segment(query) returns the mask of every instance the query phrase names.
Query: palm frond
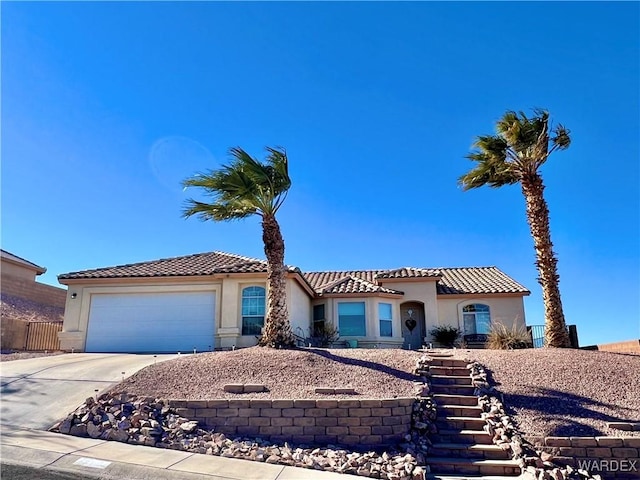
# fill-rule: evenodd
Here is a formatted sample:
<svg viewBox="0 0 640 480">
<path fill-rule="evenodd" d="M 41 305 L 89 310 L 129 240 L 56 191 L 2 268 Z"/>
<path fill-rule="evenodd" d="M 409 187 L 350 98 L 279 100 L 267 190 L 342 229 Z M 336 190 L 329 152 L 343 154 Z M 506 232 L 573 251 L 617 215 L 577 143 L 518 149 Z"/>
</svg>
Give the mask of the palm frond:
<svg viewBox="0 0 640 480">
<path fill-rule="evenodd" d="M 185 188 L 194 187 L 200 188 L 204 195 L 213 199 L 210 203 L 189 200 L 183 212 L 184 216 L 198 215 L 201 219 L 226 220 L 245 217 L 252 214 L 265 215 L 273 215 L 281 206 L 291 185 L 291 181 L 288 172 L 288 161 L 284 149 L 267 147 L 268 156 L 264 164 L 239 147 L 230 148 L 231 162 L 218 169 L 199 173 L 181 182 Z"/>
<path fill-rule="evenodd" d="M 192 216 L 196 216 L 201 220 L 206 220 L 223 221 L 241 219 L 245 218 L 256 213 L 256 209 L 247 204 L 238 203 L 234 204 L 228 203 L 213 203 L 211 204 L 197 201 L 193 199 L 188 199 L 185 203 L 182 213 L 183 218 L 187 218 Z"/>
</svg>

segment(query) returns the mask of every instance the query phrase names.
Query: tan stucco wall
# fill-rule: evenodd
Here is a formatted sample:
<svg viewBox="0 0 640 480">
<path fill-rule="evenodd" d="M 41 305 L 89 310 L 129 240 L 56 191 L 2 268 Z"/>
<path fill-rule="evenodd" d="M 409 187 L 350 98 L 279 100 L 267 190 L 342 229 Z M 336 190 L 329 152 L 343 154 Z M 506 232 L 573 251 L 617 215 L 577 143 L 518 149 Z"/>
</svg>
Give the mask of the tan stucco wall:
<svg viewBox="0 0 640 480">
<path fill-rule="evenodd" d="M 25 265 L 19 265 L 8 260 L 3 257 L 0 261 L 0 270 L 3 276 L 7 275 L 15 277 L 26 280 L 35 281 L 37 271 L 35 268 L 29 267 Z"/>
<path fill-rule="evenodd" d="M 114 293 L 153 293 L 214 291 L 216 296 L 215 307 L 215 327 L 212 345 L 216 348 L 246 347 L 255 345 L 257 340 L 255 335 L 242 336 L 242 313 L 241 309 L 242 289 L 251 286 L 267 287 L 265 276 L 250 276 L 234 277 L 230 276 L 216 279 L 182 279 L 178 278 L 153 282 L 130 281 L 122 280 L 117 285 L 112 282 L 103 285 L 95 284 L 73 284 L 69 286 L 66 303 L 64 326 L 59 335 L 62 350 L 84 351 L 92 295 Z M 295 279 L 287 279 L 288 305 L 293 330 L 300 326 L 308 334 L 311 317 L 311 309 L 308 295 Z M 77 298 L 71 298 L 75 292 Z"/>
<path fill-rule="evenodd" d="M 310 334 L 310 328 L 312 320 L 312 314 L 310 298 L 307 292 L 302 288 L 298 282 L 290 279 L 287 283 L 287 295 L 288 309 L 292 331 L 294 334 L 307 338 Z"/>
<path fill-rule="evenodd" d="M 112 284 L 100 285 L 93 284 L 89 285 L 74 284 L 69 286 L 67 293 L 63 331 L 59 333 L 60 349 L 68 351 L 85 351 L 86 338 L 92 295 L 99 294 L 131 294 L 177 292 L 195 292 L 212 291 L 216 293 L 215 308 L 216 323 L 221 317 L 221 306 L 220 297 L 221 283 L 213 283 L 209 282 L 194 283 L 167 283 L 163 282 L 142 284 L 138 283 L 124 283 L 117 285 Z M 217 339 L 212 339 L 212 344 L 216 344 Z M 215 331 L 217 334 L 218 328 L 217 322 Z M 72 298 L 75 293 L 76 297 Z"/>
<path fill-rule="evenodd" d="M 347 336 L 340 336 L 341 341 L 353 339 L 358 340 L 360 345 L 369 346 L 399 346 L 403 343 L 400 319 L 400 310 L 399 306 L 400 302 L 396 298 L 376 297 L 350 297 L 346 298 L 327 298 L 314 300 L 313 305 L 325 303 L 325 321 L 339 330 L 338 311 L 338 304 L 342 302 L 364 302 L 366 322 L 365 327 L 365 337 Z M 378 303 L 388 303 L 392 305 L 392 337 L 381 337 L 379 325 L 379 312 Z"/>
<path fill-rule="evenodd" d="M 448 325 L 463 329 L 463 323 L 462 308 L 467 305 L 477 303 L 489 305 L 492 324 L 499 323 L 507 327 L 511 328 L 514 324 L 518 327 L 525 327 L 525 321 L 524 304 L 522 296 L 467 297 L 457 295 L 450 297 L 442 295 L 438 297 L 438 321 L 439 325 Z"/>
<path fill-rule="evenodd" d="M 383 283 L 382 286 L 404 292 L 404 297 L 398 303 L 410 302 L 414 301 L 423 303 L 425 312 L 425 332 L 429 332 L 432 328 L 438 324 L 438 315 L 439 305 L 437 301 L 436 279 L 428 279 L 423 282 L 409 281 L 411 282 L 393 282 Z"/>
</svg>

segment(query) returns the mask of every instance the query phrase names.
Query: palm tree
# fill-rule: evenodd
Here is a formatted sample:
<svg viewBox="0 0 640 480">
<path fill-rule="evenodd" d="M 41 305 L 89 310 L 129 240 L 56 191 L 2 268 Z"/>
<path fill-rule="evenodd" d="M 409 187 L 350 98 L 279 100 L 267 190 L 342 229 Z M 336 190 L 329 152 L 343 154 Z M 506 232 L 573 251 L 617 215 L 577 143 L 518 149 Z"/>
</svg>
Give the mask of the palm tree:
<svg viewBox="0 0 640 480">
<path fill-rule="evenodd" d="M 228 165 L 224 165 L 219 169 L 196 175 L 183 181 L 183 187 L 201 187 L 206 195 L 212 197 L 212 203 L 201 202 L 191 199 L 187 200 L 183 213 L 183 217 L 197 216 L 202 220 L 224 221 L 241 219 L 254 215 L 261 216 L 262 235 L 267 263 L 268 284 L 267 309 L 263 334 L 260 340 L 260 345 L 274 347 L 288 347 L 294 344 L 286 303 L 286 268 L 284 264 L 285 247 L 279 224 L 276 219 L 276 214 L 286 198 L 291 182 L 288 172 L 288 160 L 285 150 L 280 147 L 276 148 L 266 147 L 268 153 L 264 164 L 252 157 L 241 148 L 237 147 L 229 149 L 233 161 Z"/>
<path fill-rule="evenodd" d="M 559 276 L 557 272 L 557 261 L 551 240 L 548 207 L 543 195 L 544 185 L 539 169 L 554 151 L 567 149 L 571 142 L 568 130 L 561 125 L 551 127 L 547 110 L 535 109 L 533 117 L 529 118 L 522 112 L 507 111 L 496 125 L 496 135 L 478 136 L 474 144 L 475 150 L 466 157 L 478 164 L 473 169 L 459 178 L 459 183 L 465 191 L 487 185 L 494 188 L 519 183 L 525 199 L 527 219 L 534 242 L 538 280 L 541 286 L 545 313 L 545 344 L 550 347 L 569 347 L 570 343 L 563 312 L 559 288 Z"/>
</svg>

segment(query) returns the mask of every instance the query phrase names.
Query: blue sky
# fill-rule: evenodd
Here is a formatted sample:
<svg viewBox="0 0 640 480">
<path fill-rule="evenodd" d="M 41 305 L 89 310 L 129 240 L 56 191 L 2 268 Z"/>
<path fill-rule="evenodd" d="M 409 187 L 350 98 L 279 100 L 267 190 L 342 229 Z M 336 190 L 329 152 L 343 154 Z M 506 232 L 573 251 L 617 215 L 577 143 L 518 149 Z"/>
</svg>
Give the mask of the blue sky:
<svg viewBox="0 0 640 480">
<path fill-rule="evenodd" d="M 573 133 L 571 149 L 553 155 L 543 169 L 567 323 L 577 324 L 582 345 L 640 337 L 640 225 L 639 114 L 640 4 L 634 2 L 308 3 L 49 2 L 39 3 L 2 2 L 2 247 L 48 268 L 41 281 L 56 285 L 58 273 L 214 250 L 264 258 L 258 219 L 218 224 L 181 219 L 180 212 L 187 195 L 178 184 L 185 176 L 226 162 L 228 147 L 239 146 L 262 159 L 264 145 L 282 145 L 288 150 L 293 186 L 279 217 L 286 240 L 286 261 L 305 270 L 496 265 L 533 291 L 525 301 L 528 324 L 543 324 L 543 310 L 522 196 L 518 186 L 462 192 L 456 179 L 474 165 L 465 158 L 476 135 L 491 133 L 503 111 L 544 107 Z"/>
</svg>

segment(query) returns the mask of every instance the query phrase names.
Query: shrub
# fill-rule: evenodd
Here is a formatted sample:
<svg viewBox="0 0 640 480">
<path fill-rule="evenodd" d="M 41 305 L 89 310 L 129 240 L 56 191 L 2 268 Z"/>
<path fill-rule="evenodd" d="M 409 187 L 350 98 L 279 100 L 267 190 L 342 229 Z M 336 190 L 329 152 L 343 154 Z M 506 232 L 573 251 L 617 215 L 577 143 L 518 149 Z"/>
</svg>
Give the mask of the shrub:
<svg viewBox="0 0 640 480">
<path fill-rule="evenodd" d="M 327 347 L 338 340 L 339 336 L 339 332 L 333 325 L 326 324 L 321 328 L 317 329 L 314 333 L 314 339 L 316 343 L 319 347 Z"/>
<path fill-rule="evenodd" d="M 461 332 L 458 328 L 450 326 L 438 326 L 429 331 L 430 334 L 436 342 L 446 347 L 453 347 L 460 336 Z"/>
<path fill-rule="evenodd" d="M 510 329 L 501 324 L 493 324 L 489 333 L 487 343 L 487 348 L 492 349 L 500 349 L 505 350 L 531 348 L 533 347 L 531 336 L 525 327 L 518 327 L 514 324 Z"/>
</svg>

